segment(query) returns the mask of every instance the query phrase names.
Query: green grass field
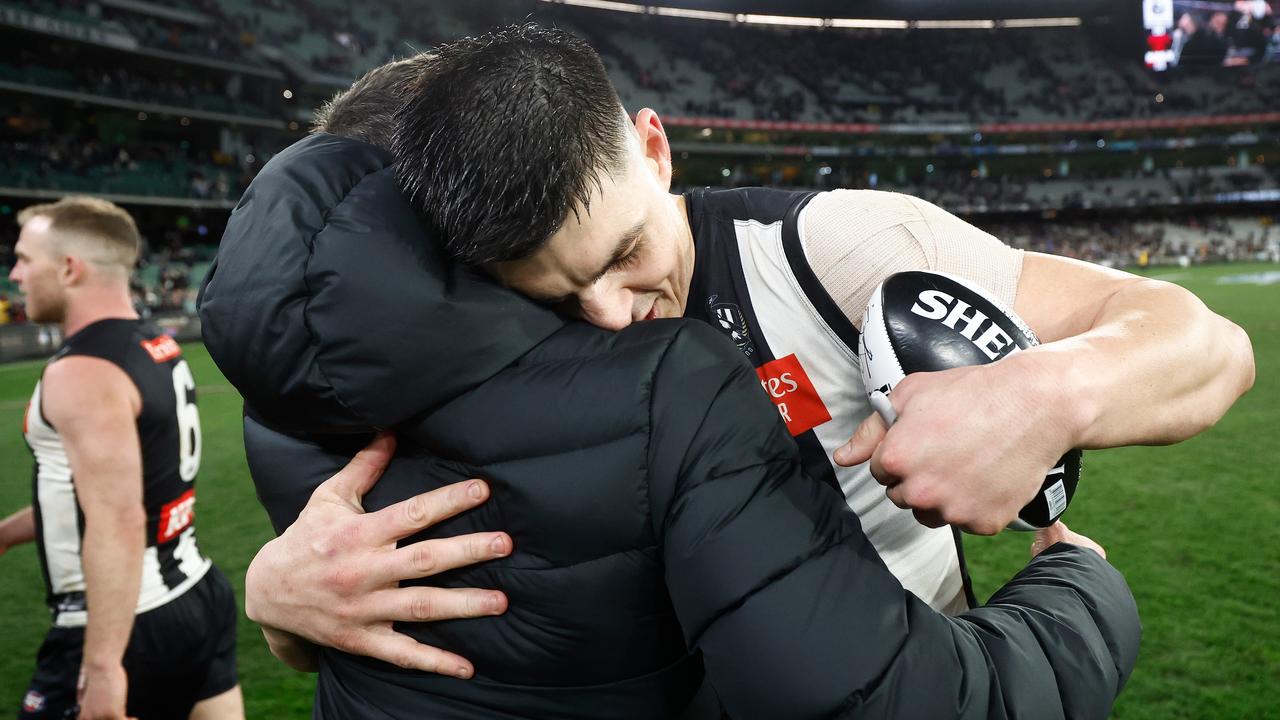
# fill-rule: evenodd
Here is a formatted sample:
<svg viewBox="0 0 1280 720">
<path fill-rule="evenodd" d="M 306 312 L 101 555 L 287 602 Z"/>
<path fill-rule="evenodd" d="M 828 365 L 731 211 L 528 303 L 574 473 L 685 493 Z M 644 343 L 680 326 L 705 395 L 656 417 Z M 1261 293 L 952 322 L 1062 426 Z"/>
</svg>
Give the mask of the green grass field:
<svg viewBox="0 0 1280 720">
<path fill-rule="evenodd" d="M 1276 265 L 1238 265 L 1154 272 L 1194 290 L 1208 305 L 1244 326 L 1252 336 L 1257 360 L 1257 385 L 1216 427 L 1190 442 L 1166 448 L 1132 448 L 1088 453 L 1081 491 L 1067 517 L 1072 527 L 1099 540 L 1131 582 L 1143 615 L 1145 631 L 1140 662 L 1113 715 L 1120 719 L 1280 718 L 1280 495 L 1277 484 L 1280 450 L 1280 285 L 1218 284 L 1220 276 L 1280 270 Z M 239 397 L 220 375 L 201 346 L 185 349 L 199 384 L 204 441 L 199 510 L 200 543 L 242 591 L 244 569 L 255 550 L 271 536 L 270 525 L 255 499 L 242 452 Z M 48 621 L 34 549 L 26 545 L 0 558 L 0 716 L 19 705 Z M 255 627 L 242 618 L 240 629 L 240 667 L 249 718 L 304 718 L 309 716 L 313 680 L 285 669 L 270 657 Z M 0 514 L 7 514 L 30 502 L 30 459 L 19 432 L 24 407 L 42 364 L 22 363 L 0 367 L 0 444 Z M 966 546 L 979 596 L 985 598 L 1026 561 L 1029 536 L 1008 533 L 995 538 L 971 538 Z"/>
</svg>

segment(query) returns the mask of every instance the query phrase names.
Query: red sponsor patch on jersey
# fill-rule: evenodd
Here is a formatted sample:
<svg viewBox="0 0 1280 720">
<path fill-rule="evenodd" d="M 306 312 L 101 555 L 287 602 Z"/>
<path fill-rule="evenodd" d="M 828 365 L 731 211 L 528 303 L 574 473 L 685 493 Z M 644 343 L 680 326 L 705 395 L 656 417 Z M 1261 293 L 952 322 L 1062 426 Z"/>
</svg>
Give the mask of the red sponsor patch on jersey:
<svg viewBox="0 0 1280 720">
<path fill-rule="evenodd" d="M 792 435 L 797 436 L 832 419 L 829 412 L 795 354 L 791 354 L 763 365 L 756 370 L 762 386 L 774 403 Z"/>
<path fill-rule="evenodd" d="M 161 363 L 171 360 L 180 356 L 181 352 L 180 347 L 173 338 L 167 335 L 162 335 L 157 337 L 147 340 L 141 342 L 141 346 L 146 350 L 154 362 Z"/>
<path fill-rule="evenodd" d="M 194 489 L 189 489 L 176 499 L 164 505 L 161 510 L 157 532 L 157 543 L 162 544 L 171 540 L 192 524 L 194 517 L 194 508 L 195 498 Z"/>
</svg>

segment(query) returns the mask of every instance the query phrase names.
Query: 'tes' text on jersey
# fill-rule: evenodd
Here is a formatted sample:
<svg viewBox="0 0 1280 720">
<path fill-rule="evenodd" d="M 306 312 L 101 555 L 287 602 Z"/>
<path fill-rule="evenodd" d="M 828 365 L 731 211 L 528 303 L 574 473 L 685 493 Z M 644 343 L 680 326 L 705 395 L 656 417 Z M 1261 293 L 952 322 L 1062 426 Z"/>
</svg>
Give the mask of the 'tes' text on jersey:
<svg viewBox="0 0 1280 720">
<path fill-rule="evenodd" d="M 797 436 L 832 419 L 829 412 L 795 353 L 760 366 L 756 371 L 763 388 L 774 403 L 792 435 Z"/>
</svg>

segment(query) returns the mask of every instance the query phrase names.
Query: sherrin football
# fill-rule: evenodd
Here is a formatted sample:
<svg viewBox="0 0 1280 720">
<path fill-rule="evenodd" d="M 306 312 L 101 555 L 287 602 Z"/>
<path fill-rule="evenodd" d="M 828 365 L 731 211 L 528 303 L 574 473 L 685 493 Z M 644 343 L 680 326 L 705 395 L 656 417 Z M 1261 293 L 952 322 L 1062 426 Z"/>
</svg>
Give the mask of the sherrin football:
<svg viewBox="0 0 1280 720">
<path fill-rule="evenodd" d="M 875 291 L 867 307 L 858 351 L 863 381 L 872 405 L 889 425 L 897 419 L 888 398 L 893 389 L 906 375 L 995 362 L 1016 352 L 1039 344 L 1036 335 L 1017 315 L 986 290 L 966 280 L 947 274 L 923 271 L 909 271 L 891 275 Z M 1009 529 L 1033 530 L 1051 525 L 1066 509 L 1074 495 L 1081 474 L 1081 450 L 1071 450 L 1048 473 L 1035 499 L 1023 508 Z"/>
</svg>

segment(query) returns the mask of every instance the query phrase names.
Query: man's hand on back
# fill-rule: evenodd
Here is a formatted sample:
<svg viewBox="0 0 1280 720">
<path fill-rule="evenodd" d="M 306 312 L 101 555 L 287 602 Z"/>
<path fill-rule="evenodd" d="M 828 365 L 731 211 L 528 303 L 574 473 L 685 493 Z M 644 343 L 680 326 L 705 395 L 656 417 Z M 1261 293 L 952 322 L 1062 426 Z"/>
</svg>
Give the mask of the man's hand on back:
<svg viewBox="0 0 1280 720">
<path fill-rule="evenodd" d="M 399 549 L 397 542 L 460 512 L 476 507 L 488 498 L 488 485 L 479 479 L 460 482 L 409 499 L 367 515 L 360 502 L 393 457 L 395 438 L 384 434 L 355 456 L 343 470 L 318 487 L 294 524 L 260 550 L 246 574 L 246 614 L 262 626 L 275 655 L 297 670 L 314 670 L 314 658 L 290 635 L 316 644 L 383 660 L 404 667 L 469 679 L 475 670 L 465 658 L 418 642 L 392 628 L 395 621 L 417 622 L 496 615 L 506 612 L 507 598 L 499 591 L 398 586 L 402 580 L 417 579 L 511 554 L 512 540 L 504 533 L 482 533 L 423 541 Z"/>
</svg>

